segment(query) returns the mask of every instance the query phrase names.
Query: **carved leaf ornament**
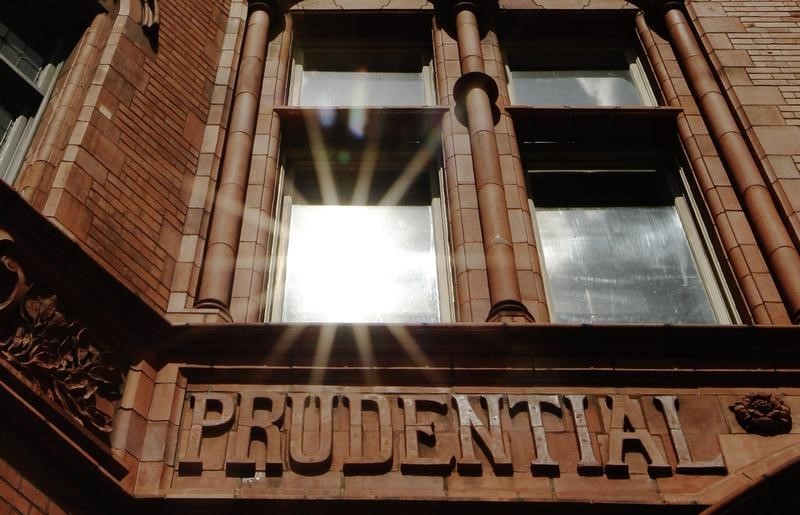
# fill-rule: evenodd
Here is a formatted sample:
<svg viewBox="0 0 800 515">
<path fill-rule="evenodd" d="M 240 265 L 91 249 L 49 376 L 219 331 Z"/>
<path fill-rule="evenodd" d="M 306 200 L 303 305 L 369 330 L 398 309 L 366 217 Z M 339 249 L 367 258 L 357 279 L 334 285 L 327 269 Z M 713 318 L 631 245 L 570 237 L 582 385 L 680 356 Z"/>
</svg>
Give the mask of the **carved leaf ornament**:
<svg viewBox="0 0 800 515">
<path fill-rule="evenodd" d="M 0 276 L 1 292 L 11 291 L 8 297 L 0 302 L 0 356 L 8 362 L 44 396 L 63 408 L 75 421 L 95 432 L 106 434 L 111 432 L 111 404 L 120 399 L 125 370 L 110 353 L 99 350 L 88 336 L 87 330 L 77 322 L 68 318 L 60 311 L 57 297 L 36 286 L 28 286 L 23 270 L 14 259 L 3 254 L 0 259 L 4 273 Z M 12 241 L 7 233 L 0 230 L 0 245 Z"/>
</svg>

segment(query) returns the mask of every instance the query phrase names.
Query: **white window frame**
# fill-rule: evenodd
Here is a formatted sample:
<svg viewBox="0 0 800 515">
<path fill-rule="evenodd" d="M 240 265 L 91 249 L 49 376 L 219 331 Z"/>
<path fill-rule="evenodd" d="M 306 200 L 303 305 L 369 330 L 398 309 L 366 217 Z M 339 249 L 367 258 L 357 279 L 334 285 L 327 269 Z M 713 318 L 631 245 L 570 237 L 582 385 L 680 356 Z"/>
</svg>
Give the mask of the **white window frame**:
<svg viewBox="0 0 800 515">
<path fill-rule="evenodd" d="M 546 170 L 557 174 L 559 170 L 568 171 L 624 173 L 628 171 L 646 171 L 658 174 L 665 180 L 683 231 L 712 310 L 716 318 L 716 324 L 741 324 L 741 319 L 721 267 L 711 244 L 708 232 L 701 220 L 699 207 L 691 196 L 686 193 L 690 189 L 684 168 L 677 161 L 670 165 L 637 167 L 617 165 L 599 167 L 581 166 L 581 163 L 568 163 L 563 167 L 551 162 L 543 162 L 534 167 L 527 167 L 526 174 L 536 173 L 535 170 Z M 543 245 L 536 218 L 536 207 L 530 195 L 528 200 L 539 258 L 549 315 L 551 320 L 555 320 L 556 313 L 554 309 L 553 297 L 544 257 Z"/>
<path fill-rule="evenodd" d="M 288 164 L 284 162 L 281 166 L 281 171 L 277 189 L 276 216 L 272 233 L 270 259 L 271 265 L 265 290 L 265 320 L 272 322 L 284 322 L 282 313 L 285 290 L 286 266 L 293 197 L 286 177 L 293 175 L 295 164 Z M 430 164 L 429 173 L 435 175 L 429 178 L 436 183 L 431 195 L 431 207 L 438 293 L 440 319 L 438 323 L 446 323 L 453 322 L 455 318 L 454 289 L 451 268 L 451 258 L 446 209 L 442 200 L 444 193 L 443 171 L 440 165 Z"/>
<path fill-rule="evenodd" d="M 567 65 L 577 59 L 581 52 L 585 52 L 589 47 L 584 44 L 577 44 L 559 40 L 544 40 L 535 47 L 535 53 L 551 53 L 560 57 L 561 61 L 565 64 L 564 69 L 557 66 L 537 66 L 534 62 L 530 66 L 512 67 L 514 59 L 511 54 L 524 54 L 527 50 L 534 51 L 534 46 L 516 46 L 512 44 L 503 50 L 503 56 L 510 100 L 512 104 L 516 104 L 516 95 L 514 88 L 513 72 L 516 67 L 519 71 L 542 70 L 550 70 L 569 69 Z M 641 106 L 658 106 L 658 101 L 651 87 L 641 59 L 636 51 L 631 46 L 616 42 L 605 42 L 601 41 L 591 47 L 594 52 L 606 54 L 610 59 L 614 56 L 623 57 L 627 63 L 629 73 L 642 101 Z M 600 70 L 607 69 L 620 69 L 608 66 L 599 66 L 593 69 Z M 589 105 L 575 107 L 598 107 Z M 585 69 L 592 69 L 588 65 Z"/>
<path fill-rule="evenodd" d="M 38 105 L 33 101 L 23 107 L 31 107 L 32 114 L 28 115 L 23 113 L 16 116 L 0 147 L 0 179 L 9 184 L 13 183 L 16 178 L 53 91 L 57 77 L 63 63 L 55 61 L 54 57 L 59 54 L 63 43 L 59 37 L 52 49 L 53 55 L 42 56 L 47 60 L 34 81 L 27 77 L 16 65 L 12 63 L 0 53 L 0 65 L 8 69 L 17 76 L 17 84 L 12 85 L 8 84 L 2 86 L 9 88 L 27 88 L 26 95 L 38 97 Z"/>
<path fill-rule="evenodd" d="M 337 41 L 334 46 L 309 45 L 297 47 L 293 53 L 292 64 L 292 72 L 288 97 L 288 105 L 292 106 L 301 107 L 300 103 L 302 88 L 302 80 L 304 69 L 305 56 L 306 52 L 322 51 L 329 52 L 340 52 L 342 60 L 354 62 L 348 55 L 354 49 L 363 49 L 364 41 Z M 380 48 L 370 49 L 369 52 L 380 53 L 392 52 L 401 53 L 418 53 L 420 58 L 421 74 L 426 106 L 435 105 L 437 101 L 433 73 L 433 64 L 430 52 L 420 47 L 399 45 Z M 362 108 L 371 106 L 340 106 L 344 107 L 355 107 Z M 303 106 L 313 108 L 313 105 Z"/>
</svg>

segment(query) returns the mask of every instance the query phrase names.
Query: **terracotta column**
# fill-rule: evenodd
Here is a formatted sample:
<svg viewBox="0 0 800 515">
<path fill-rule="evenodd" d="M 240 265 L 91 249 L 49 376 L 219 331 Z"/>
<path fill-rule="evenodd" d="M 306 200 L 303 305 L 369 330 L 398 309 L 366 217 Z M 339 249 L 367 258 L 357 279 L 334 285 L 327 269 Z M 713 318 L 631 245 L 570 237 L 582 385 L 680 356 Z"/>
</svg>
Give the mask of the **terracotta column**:
<svg viewBox="0 0 800 515">
<path fill-rule="evenodd" d="M 699 147 L 691 142 L 693 135 L 685 114 L 678 115 L 677 125 L 678 133 L 692 166 L 696 173 L 696 177 L 710 207 L 720 203 L 717 193 Z M 669 74 L 648 26 L 643 13 L 636 16 L 636 27 L 656 76 L 657 80 L 661 85 L 666 102 L 672 107 L 681 107 L 681 103 L 677 93 L 671 83 Z M 753 321 L 757 324 L 772 324 L 773 322 L 769 312 L 763 306 L 764 301 L 757 289 L 753 288 L 742 288 L 741 292 L 745 301 L 753 316 Z M 750 276 L 752 272 L 746 260 L 729 258 L 729 263 L 736 277 L 741 280 Z M 728 253 L 739 246 L 736 236 L 732 231 L 719 231 L 719 236 L 723 246 Z M 717 216 L 725 216 L 724 211 L 720 214 L 712 209 L 712 214 L 716 222 Z M 765 269 L 767 261 L 762 261 Z M 748 231 L 751 236 L 753 231 Z M 788 314 L 784 317 L 788 320 Z"/>
<path fill-rule="evenodd" d="M 487 270 L 490 299 L 492 305 L 487 321 L 534 321 L 532 316 L 522 302 L 516 267 L 509 220 L 495 131 L 494 109 L 498 94 L 497 85 L 484 70 L 478 15 L 481 9 L 491 7 L 491 2 L 475 0 L 451 3 L 454 14 L 462 75 L 453 87 L 458 111 L 466 114 L 476 185 L 478 206 Z"/>
<path fill-rule="evenodd" d="M 782 220 L 754 158 L 741 132 L 699 43 L 687 19 L 681 2 L 667 2 L 662 6 L 665 25 L 669 34 L 672 46 L 702 113 L 710 129 L 712 138 L 722 157 L 754 231 L 757 240 L 786 305 L 791 318 L 795 324 L 800 323 L 800 257 Z"/>
<path fill-rule="evenodd" d="M 271 3 L 263 1 L 250 1 L 247 21 L 231 111 L 231 115 L 209 233 L 195 308 L 217 308 L 228 314 L 233 284 L 236 258 L 242 225 L 244 202 L 246 192 L 267 52 L 270 15 L 273 11 Z"/>
</svg>

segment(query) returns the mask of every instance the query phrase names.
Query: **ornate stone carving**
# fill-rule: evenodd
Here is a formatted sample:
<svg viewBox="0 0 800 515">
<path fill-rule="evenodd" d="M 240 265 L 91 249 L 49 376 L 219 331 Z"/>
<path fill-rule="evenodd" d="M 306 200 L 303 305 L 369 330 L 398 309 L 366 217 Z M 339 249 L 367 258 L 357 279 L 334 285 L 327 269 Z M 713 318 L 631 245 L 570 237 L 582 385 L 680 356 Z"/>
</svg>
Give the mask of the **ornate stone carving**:
<svg viewBox="0 0 800 515">
<path fill-rule="evenodd" d="M 0 313 L 19 300 L 27 290 L 26 282 L 24 272 L 17 262 L 12 258 L 4 254 L 4 249 L 12 244 L 13 241 L 9 234 L 0 229 L 0 266 L 0 298 Z"/>
<path fill-rule="evenodd" d="M 792 426 L 791 409 L 784 402 L 774 395 L 766 393 L 754 393 L 744 397 L 729 408 L 735 413 L 738 424 L 749 433 L 765 435 L 772 435 L 789 432 Z"/>
<path fill-rule="evenodd" d="M 0 231 L 0 291 L 2 296 L 10 292 L 5 300 L 0 301 L 0 356 L 14 367 L 44 397 L 58 405 L 78 423 L 101 435 L 110 433 L 113 403 L 120 399 L 125 369 L 110 353 L 100 350 L 90 338 L 85 327 L 63 314 L 56 296 L 37 285 L 28 285 L 22 269 L 14 259 L 4 253 L 13 240 L 7 233 Z"/>
<path fill-rule="evenodd" d="M 146 28 L 152 28 L 160 23 L 159 14 L 158 0 L 140 0 L 141 4 L 142 16 L 141 25 Z"/>
</svg>

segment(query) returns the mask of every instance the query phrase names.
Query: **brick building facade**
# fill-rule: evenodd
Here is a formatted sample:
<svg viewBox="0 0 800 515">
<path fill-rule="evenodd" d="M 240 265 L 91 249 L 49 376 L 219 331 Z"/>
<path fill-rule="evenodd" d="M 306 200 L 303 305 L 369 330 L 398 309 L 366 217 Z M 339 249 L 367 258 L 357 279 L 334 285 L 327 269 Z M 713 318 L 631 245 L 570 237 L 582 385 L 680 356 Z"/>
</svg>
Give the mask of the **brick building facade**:
<svg viewBox="0 0 800 515">
<path fill-rule="evenodd" d="M 252 513 L 275 509 L 374 512 L 437 511 L 585 513 L 796 513 L 799 504 L 790 487 L 800 473 L 800 351 L 800 95 L 800 1 L 448 0 L 196 0 L 41 0 L 0 7 L 0 401 L 0 508 L 11 513 Z"/>
</svg>

